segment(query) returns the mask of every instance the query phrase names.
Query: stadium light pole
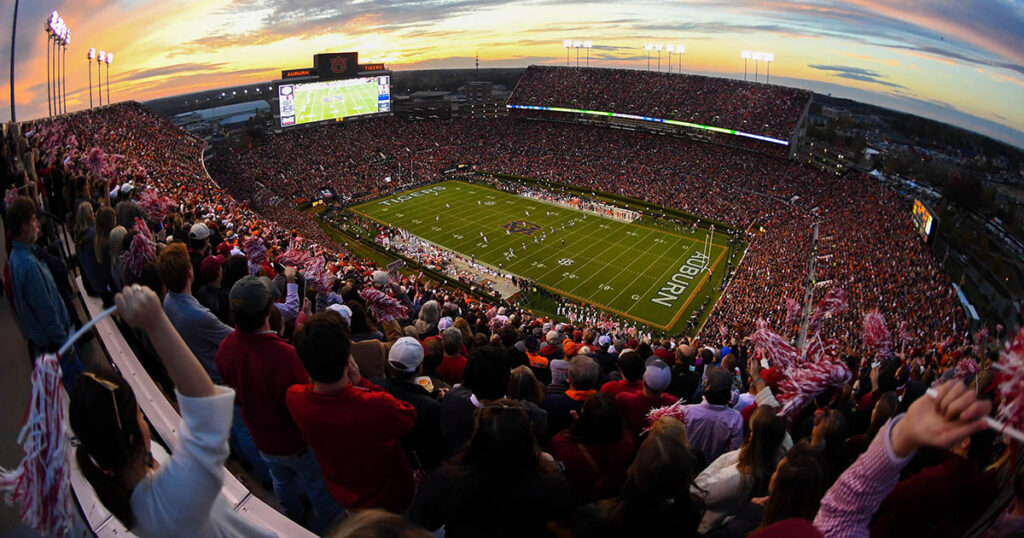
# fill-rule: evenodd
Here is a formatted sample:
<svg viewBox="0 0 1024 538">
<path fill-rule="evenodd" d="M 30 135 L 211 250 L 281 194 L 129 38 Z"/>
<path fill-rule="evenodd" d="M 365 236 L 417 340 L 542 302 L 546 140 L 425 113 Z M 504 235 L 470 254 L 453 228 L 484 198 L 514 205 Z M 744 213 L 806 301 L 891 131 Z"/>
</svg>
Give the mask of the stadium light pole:
<svg viewBox="0 0 1024 538">
<path fill-rule="evenodd" d="M 589 51 L 592 47 L 593 45 L 592 41 L 583 41 L 583 47 L 587 50 L 586 55 L 586 67 L 589 67 Z"/>
<path fill-rule="evenodd" d="M 102 107 L 103 105 L 103 93 L 102 70 L 102 65 L 105 59 L 106 53 L 101 50 L 97 57 L 98 81 L 98 88 L 99 106 Z"/>
<path fill-rule="evenodd" d="M 582 48 L 582 41 L 578 40 L 574 40 L 576 41 L 573 41 L 573 46 L 576 50 L 576 67 L 579 67 L 579 49 Z"/>
<path fill-rule="evenodd" d="M 666 49 L 668 53 L 668 73 L 671 73 L 672 58 L 672 54 L 674 51 L 674 45 L 670 44 L 666 46 Z"/>
<path fill-rule="evenodd" d="M 658 72 L 660 72 L 660 68 L 661 52 L 664 48 L 662 44 L 657 44 L 655 47 L 658 53 Z"/>
<path fill-rule="evenodd" d="M 17 21 L 17 17 L 19 4 L 18 0 L 15 1 L 12 25 L 10 67 L 10 95 L 11 117 L 11 123 L 16 122 L 15 97 L 14 86 L 15 88 L 15 75 L 14 71 L 15 55 L 15 45 Z"/>
<path fill-rule="evenodd" d="M 681 69 L 682 59 L 682 55 L 686 52 L 685 46 L 681 44 L 676 44 L 676 52 L 679 58 L 678 73 L 682 73 Z"/>
<path fill-rule="evenodd" d="M 770 82 L 770 63 L 774 61 L 775 57 L 774 52 L 765 52 L 763 58 L 766 63 L 766 83 Z"/>
<path fill-rule="evenodd" d="M 759 63 L 763 58 L 763 53 L 759 51 L 752 52 L 752 58 L 755 62 L 755 82 L 759 81 L 758 80 L 758 71 Z"/>
<path fill-rule="evenodd" d="M 744 80 L 747 81 L 747 63 L 751 56 L 751 51 L 747 50 L 743 50 L 741 53 L 741 57 L 744 61 Z"/>
<path fill-rule="evenodd" d="M 111 102 L 110 93 L 110 88 L 109 73 L 110 65 L 113 60 L 113 53 L 109 52 L 108 51 L 105 62 L 107 66 L 107 98 L 108 106 Z"/>
<path fill-rule="evenodd" d="M 653 49 L 654 48 L 653 44 L 649 43 L 647 43 L 644 47 L 647 52 L 647 66 L 648 72 L 650 69 L 650 53 Z"/>
<path fill-rule="evenodd" d="M 71 39 L 71 32 L 69 28 L 65 28 L 65 32 L 62 40 L 61 49 L 62 53 L 61 64 L 61 72 L 62 90 L 61 94 L 62 102 L 62 107 L 63 113 L 67 113 L 66 95 L 67 91 L 66 72 L 66 57 L 67 47 L 70 43 Z"/>
<path fill-rule="evenodd" d="M 573 42 L 574 41 L 570 40 L 567 39 L 563 41 L 563 45 L 566 50 L 566 65 L 568 68 L 569 64 L 569 56 L 570 52 L 569 51 L 572 46 Z"/>
<path fill-rule="evenodd" d="M 51 51 L 51 43 L 53 40 L 53 35 L 52 30 L 49 25 L 49 23 L 43 26 L 47 34 L 47 86 L 48 108 L 48 116 L 52 116 L 52 101 L 51 90 L 52 84 L 51 77 L 52 71 L 51 60 L 52 56 Z"/>
<path fill-rule="evenodd" d="M 90 108 L 91 110 L 93 107 L 93 98 L 92 89 L 91 64 L 92 60 L 96 57 L 96 52 L 97 52 L 95 48 L 90 48 L 87 54 L 87 68 L 89 75 L 89 86 Z"/>
</svg>

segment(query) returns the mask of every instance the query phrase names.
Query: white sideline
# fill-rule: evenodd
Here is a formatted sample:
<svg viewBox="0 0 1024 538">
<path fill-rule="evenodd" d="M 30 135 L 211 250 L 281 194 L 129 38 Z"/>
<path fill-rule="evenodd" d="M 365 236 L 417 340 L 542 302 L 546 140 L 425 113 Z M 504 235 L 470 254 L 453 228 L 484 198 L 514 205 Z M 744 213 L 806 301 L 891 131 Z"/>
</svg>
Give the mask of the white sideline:
<svg viewBox="0 0 1024 538">
<path fill-rule="evenodd" d="M 112 316 L 99 321 L 94 327 L 113 364 L 130 385 L 143 412 L 161 438 L 168 442 L 176 438 L 181 418 L 141 365 L 115 323 Z M 282 537 L 313 537 L 314 535 L 250 493 L 248 489 L 225 468 L 222 492 L 235 509 L 260 526 L 275 532 Z M 99 501 L 92 489 L 74 464 L 72 482 L 76 496 L 84 511 L 91 527 L 97 536 L 131 536 L 115 518 L 111 517 Z M 84 291 L 81 276 L 75 280 L 90 319 L 104 310 L 101 299 L 88 296 Z"/>
</svg>

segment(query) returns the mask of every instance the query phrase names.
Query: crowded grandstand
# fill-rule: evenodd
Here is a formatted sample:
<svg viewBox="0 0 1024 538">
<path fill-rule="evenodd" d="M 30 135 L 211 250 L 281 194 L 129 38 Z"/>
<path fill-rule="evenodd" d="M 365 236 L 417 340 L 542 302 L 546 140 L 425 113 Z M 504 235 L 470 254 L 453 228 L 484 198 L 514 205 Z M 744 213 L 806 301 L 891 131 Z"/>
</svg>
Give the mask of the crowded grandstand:
<svg viewBox="0 0 1024 538">
<path fill-rule="evenodd" d="M 790 160 L 781 144 L 690 128 L 597 121 L 589 114 L 511 108 L 508 117 L 408 120 L 386 115 L 274 133 L 203 160 L 207 144 L 133 101 L 6 126 L 2 148 L 7 263 L 3 288 L 39 372 L 51 371 L 51 389 L 69 394 L 66 475 L 75 497 L 29 499 L 40 470 L 2 475 L 29 520 L 51 535 L 83 528 L 96 535 L 213 536 L 456 536 L 1012 536 L 1024 532 L 1024 477 L 1019 454 L 1024 365 L 1024 336 L 970 327 L 950 279 L 912 227 L 910 205 L 890 187 L 859 171 L 838 176 Z M 719 228 L 730 243 L 741 244 L 714 293 L 683 322 L 658 327 L 565 295 L 528 298 L 545 283 L 419 239 L 407 230 L 353 211 L 358 205 L 410 194 L 445 181 L 486 187 L 602 217 L 674 230 Z M 528 67 L 508 105 L 604 111 L 711 126 L 792 141 L 812 98 L 804 90 L 709 77 L 613 69 Z M 96 329 L 109 358 L 97 364 L 64 345 L 69 335 L 110 307 L 118 313 Z M 440 210 L 436 220 L 481 210 L 469 202 Z M 638 256 L 629 266 L 642 273 L 651 261 Z"/>
</svg>

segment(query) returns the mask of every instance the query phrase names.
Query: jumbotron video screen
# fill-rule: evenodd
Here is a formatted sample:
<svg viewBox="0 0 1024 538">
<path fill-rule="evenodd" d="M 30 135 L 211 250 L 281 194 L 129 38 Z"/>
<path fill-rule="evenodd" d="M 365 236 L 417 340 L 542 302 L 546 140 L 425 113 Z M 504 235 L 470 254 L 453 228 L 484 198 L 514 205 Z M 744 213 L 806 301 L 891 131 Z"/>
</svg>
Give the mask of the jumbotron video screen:
<svg viewBox="0 0 1024 538">
<path fill-rule="evenodd" d="M 372 77 L 290 84 L 282 84 L 278 87 L 281 127 L 288 127 L 330 120 L 338 120 L 348 117 L 391 112 L 390 87 L 390 75 L 381 75 Z"/>
</svg>

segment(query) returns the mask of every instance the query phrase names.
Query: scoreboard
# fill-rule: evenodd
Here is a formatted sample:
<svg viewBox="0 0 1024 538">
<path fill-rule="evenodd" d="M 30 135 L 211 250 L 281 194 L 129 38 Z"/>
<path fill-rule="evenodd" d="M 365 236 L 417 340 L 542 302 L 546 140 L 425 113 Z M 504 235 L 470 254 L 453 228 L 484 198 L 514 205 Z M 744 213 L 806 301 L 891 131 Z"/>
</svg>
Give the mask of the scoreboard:
<svg viewBox="0 0 1024 538">
<path fill-rule="evenodd" d="M 934 234 L 937 223 L 933 213 L 925 204 L 918 199 L 915 199 L 913 204 L 912 215 L 914 226 L 926 244 L 930 244 Z"/>
<path fill-rule="evenodd" d="M 318 124 L 327 121 L 338 122 L 349 118 L 392 115 L 391 72 L 381 63 L 359 64 L 357 52 L 314 54 L 314 66 L 282 70 L 280 79 L 274 81 L 275 90 L 271 99 L 271 106 L 275 113 L 275 126 L 277 131 Z"/>
</svg>

